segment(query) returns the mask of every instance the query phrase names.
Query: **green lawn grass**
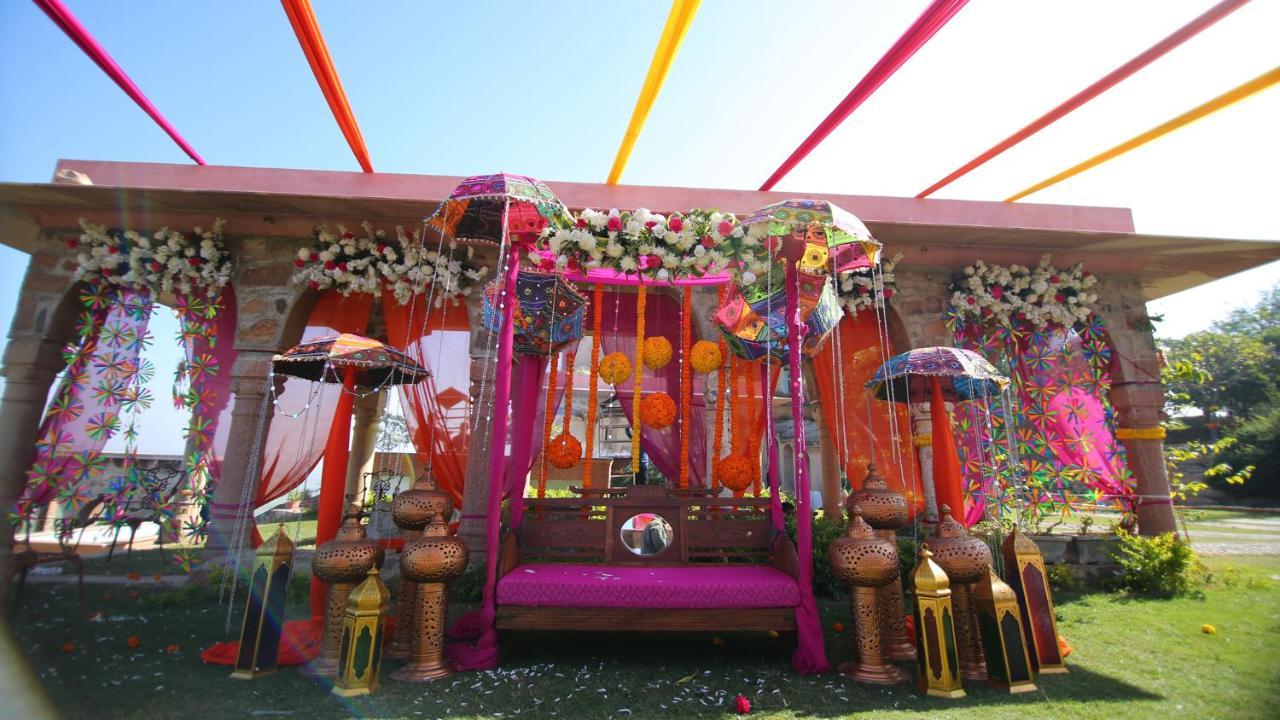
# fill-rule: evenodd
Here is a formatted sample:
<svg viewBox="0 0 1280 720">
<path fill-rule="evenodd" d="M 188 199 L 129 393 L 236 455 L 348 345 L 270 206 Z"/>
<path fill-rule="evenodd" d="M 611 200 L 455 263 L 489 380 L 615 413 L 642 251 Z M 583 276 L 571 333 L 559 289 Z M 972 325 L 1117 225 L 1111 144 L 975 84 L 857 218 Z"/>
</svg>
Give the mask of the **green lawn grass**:
<svg viewBox="0 0 1280 720">
<path fill-rule="evenodd" d="M 924 698 L 907 686 L 884 688 L 859 685 L 838 675 L 799 677 L 789 670 L 786 642 L 758 634 L 707 635 L 517 633 L 509 639 L 499 671 L 469 674 L 432 684 L 407 685 L 384 679 L 384 687 L 370 699 L 342 700 L 290 669 L 254 682 L 230 681 L 228 668 L 202 666 L 198 650 L 234 634 L 224 630 L 226 608 L 204 594 L 143 586 L 135 599 L 119 588 L 90 587 L 87 609 L 103 613 L 100 621 L 79 620 L 72 586 L 30 584 L 25 604 L 12 624 L 18 654 L 35 676 L 20 687 L 46 695 L 63 717 L 182 719 L 260 717 L 332 718 L 609 717 L 730 717 L 736 694 L 750 697 L 757 717 L 1018 718 L 1280 718 L 1280 557 L 1207 558 L 1220 583 L 1199 597 L 1162 601 L 1101 594 L 1059 598 L 1060 631 L 1076 650 L 1068 660 L 1071 674 L 1038 678 L 1039 691 L 1013 697 L 973 682 L 966 685 L 969 697 L 955 702 Z M 835 621 L 850 625 L 846 604 L 833 599 L 821 602 L 832 664 L 851 659 L 852 637 L 830 630 Z M 3 684 L 21 682 L 22 674 L 6 673 L 0 691 L 15 704 L 21 698 Z M 1213 636 L 1200 632 L 1206 622 L 1218 628 Z M 141 639 L 137 650 L 127 646 L 131 634 Z M 304 613 L 302 604 L 289 608 L 296 618 Z"/>
</svg>

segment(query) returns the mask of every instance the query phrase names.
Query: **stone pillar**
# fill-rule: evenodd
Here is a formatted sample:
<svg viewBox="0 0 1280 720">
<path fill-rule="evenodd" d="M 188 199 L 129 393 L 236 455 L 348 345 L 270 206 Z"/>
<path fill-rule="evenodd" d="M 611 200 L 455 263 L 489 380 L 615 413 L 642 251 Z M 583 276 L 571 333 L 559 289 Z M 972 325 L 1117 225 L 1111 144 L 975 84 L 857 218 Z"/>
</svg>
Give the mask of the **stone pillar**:
<svg viewBox="0 0 1280 720">
<path fill-rule="evenodd" d="M 261 449 L 275 411 L 269 400 L 267 384 L 272 353 L 263 351 L 241 350 L 232 369 L 232 384 L 233 396 L 230 428 L 220 477 L 210 504 L 210 523 L 206 552 L 211 565 L 226 563 L 230 549 L 236 544 L 235 531 L 237 524 L 242 522 L 243 544 L 246 548 L 252 532 L 253 499 L 256 495 L 263 461 Z M 252 464 L 254 448 L 258 449 L 256 461 Z M 243 506 L 247 491 L 248 504 Z"/>
<path fill-rule="evenodd" d="M 474 558 L 483 558 L 487 550 L 486 535 L 486 520 L 489 485 L 489 449 L 492 430 L 486 420 L 490 413 L 487 404 L 493 396 L 494 360 L 496 349 L 489 347 L 490 334 L 484 329 L 482 300 L 476 293 L 467 299 L 468 314 L 472 330 L 470 350 L 470 378 L 471 418 L 466 473 L 464 485 L 462 513 L 459 528 L 459 535 L 466 543 L 469 551 Z"/>
<path fill-rule="evenodd" d="M 1100 299 L 1098 311 L 1106 324 L 1113 353 L 1111 371 L 1111 401 L 1117 416 L 1117 433 L 1125 448 L 1128 467 L 1135 479 L 1136 508 L 1139 530 L 1145 536 L 1177 531 L 1164 456 L 1163 435 L 1160 424 L 1163 419 L 1164 392 L 1159 373 L 1159 360 L 1140 280 L 1134 276 L 1102 277 L 1095 289 Z"/>
<path fill-rule="evenodd" d="M 939 514 L 933 475 L 932 422 L 930 403 L 913 403 L 910 407 L 910 415 L 914 424 L 913 435 L 920 468 L 924 501 L 924 513 L 925 523 L 928 528 L 935 527 L 939 520 Z"/>
<path fill-rule="evenodd" d="M 386 402 L 386 393 L 399 391 L 395 386 L 389 386 L 381 392 L 370 394 L 356 399 L 353 414 L 353 428 L 345 491 L 346 495 L 354 495 L 359 502 L 363 497 L 365 490 L 365 474 L 373 471 L 376 442 L 380 428 L 380 414 Z"/>
<path fill-rule="evenodd" d="M 831 413 L 821 405 L 815 403 L 814 409 L 819 429 L 820 449 L 822 461 L 822 480 L 823 512 L 826 519 L 839 520 L 843 518 L 842 489 L 840 479 L 841 468 L 840 461 L 832 435 L 832 424 Z M 809 387 L 816 387 L 815 383 Z"/>
<path fill-rule="evenodd" d="M 23 489 L 32 458 L 49 391 L 62 363 L 58 346 L 41 338 L 12 338 L 7 346 L 4 355 L 4 385 L 0 408 L 0 508 L 10 509 Z M 15 528 L 8 522 L 0 521 L 0 577 L 8 578 Z"/>
</svg>

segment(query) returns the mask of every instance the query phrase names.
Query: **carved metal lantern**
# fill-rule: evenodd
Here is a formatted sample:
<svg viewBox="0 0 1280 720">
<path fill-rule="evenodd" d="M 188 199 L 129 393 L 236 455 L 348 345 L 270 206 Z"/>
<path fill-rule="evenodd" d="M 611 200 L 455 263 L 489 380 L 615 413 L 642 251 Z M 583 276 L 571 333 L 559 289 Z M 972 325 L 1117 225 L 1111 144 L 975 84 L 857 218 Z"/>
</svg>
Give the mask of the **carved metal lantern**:
<svg viewBox="0 0 1280 720">
<path fill-rule="evenodd" d="M 462 574 L 467 565 L 468 551 L 466 544 L 459 538 L 450 535 L 443 514 L 436 514 L 420 537 L 407 544 L 400 560 L 401 577 L 416 584 L 412 623 L 410 663 L 392 674 L 393 679 L 406 682 L 419 682 L 438 679 L 451 675 L 453 671 L 444 658 L 444 627 L 446 612 L 447 583 Z"/>
<path fill-rule="evenodd" d="M 935 559 L 950 579 L 962 678 L 983 681 L 987 676 L 982 647 L 978 634 L 972 596 L 973 585 L 986 578 L 987 569 L 993 560 L 990 548 L 979 538 L 969 535 L 964 528 L 949 515 L 950 508 L 944 505 L 941 509 L 941 520 L 928 542 Z"/>
<path fill-rule="evenodd" d="M 350 697 L 369 694 L 378 688 L 381 663 L 385 619 L 389 608 L 390 593 L 380 579 L 377 568 L 370 568 L 365 580 L 350 593 L 343 622 L 339 669 L 332 693 L 344 697 Z"/>
<path fill-rule="evenodd" d="M 989 684 L 1016 693 L 1034 691 L 1032 662 L 1028 652 L 1020 616 L 1021 612 L 1014 591 L 989 566 L 987 578 L 977 584 L 974 593 L 979 625 L 987 663 Z"/>
<path fill-rule="evenodd" d="M 867 475 L 860 489 L 850 495 L 846 503 L 849 508 L 856 506 L 862 508 L 864 520 L 875 530 L 877 536 L 896 544 L 896 530 L 907 525 L 910 518 L 909 507 L 905 496 L 889 489 L 883 476 L 878 472 L 872 459 L 867 468 Z M 881 615 L 885 623 L 884 639 L 886 651 L 892 659 L 902 661 L 915 661 L 917 651 L 908 639 L 904 625 L 904 606 L 903 587 L 900 574 L 895 574 L 893 581 L 879 589 Z"/>
<path fill-rule="evenodd" d="M 284 534 L 284 527 L 280 525 L 276 534 L 260 546 L 255 553 L 255 562 L 250 582 L 235 667 L 231 677 L 241 679 L 251 679 L 274 672 L 277 668 L 278 654 L 284 618 L 288 582 L 294 559 L 295 544 Z"/>
<path fill-rule="evenodd" d="M 452 501 L 448 494 L 439 489 L 433 476 L 427 472 L 419 475 L 412 488 L 396 495 L 392 503 L 391 510 L 393 521 L 402 531 L 406 549 L 411 541 L 417 538 L 435 515 L 447 517 L 452 508 Z M 410 654 L 413 607 L 416 596 L 416 585 L 402 575 L 397 583 L 396 612 L 396 624 L 393 640 L 387 651 L 387 657 L 397 660 L 407 660 Z"/>
<path fill-rule="evenodd" d="M 1007 583 L 1013 588 L 1018 598 L 1029 651 L 1034 669 L 1041 673 L 1051 674 L 1067 672 L 1058 642 L 1054 606 L 1042 556 L 1036 542 L 1015 527 L 1002 544 L 1001 549 Z"/>
<path fill-rule="evenodd" d="M 919 562 L 913 570 L 915 635 L 918 651 L 916 686 L 919 690 L 931 696 L 947 698 L 960 698 L 966 696 L 961 683 L 950 583 L 945 571 L 933 560 L 933 554 L 925 543 L 921 545 Z"/>
<path fill-rule="evenodd" d="M 312 572 L 315 577 L 328 584 L 321 649 L 320 655 L 312 662 L 307 670 L 308 674 L 318 677 L 333 677 L 338 669 L 342 626 L 348 598 L 357 583 L 363 581 L 371 568 L 381 567 L 384 557 L 384 549 L 375 541 L 367 539 L 365 529 L 361 522 L 362 512 L 358 504 L 351 502 L 334 540 L 325 543 L 318 548 L 312 562 Z"/>
<path fill-rule="evenodd" d="M 838 666 L 838 671 L 860 682 L 887 685 L 909 681 L 909 675 L 886 659 L 883 642 L 883 622 L 878 591 L 899 576 L 899 561 L 895 544 L 877 536 L 872 528 L 863 519 L 860 508 L 855 507 L 846 533 L 831 543 L 828 553 L 830 567 L 836 579 L 849 586 L 857 652 L 856 661 Z"/>
</svg>

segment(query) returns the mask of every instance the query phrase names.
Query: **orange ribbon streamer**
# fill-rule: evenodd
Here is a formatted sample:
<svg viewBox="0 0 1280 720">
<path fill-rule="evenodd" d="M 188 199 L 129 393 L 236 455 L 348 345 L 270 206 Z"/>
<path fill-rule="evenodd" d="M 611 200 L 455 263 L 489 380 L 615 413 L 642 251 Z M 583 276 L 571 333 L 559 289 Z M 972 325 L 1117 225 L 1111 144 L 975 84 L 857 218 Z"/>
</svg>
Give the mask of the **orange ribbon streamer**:
<svg viewBox="0 0 1280 720">
<path fill-rule="evenodd" d="M 320 30 L 309 0 L 280 0 L 315 77 L 341 131 L 363 172 L 372 173 L 373 169 L 365 143 Z"/>
</svg>

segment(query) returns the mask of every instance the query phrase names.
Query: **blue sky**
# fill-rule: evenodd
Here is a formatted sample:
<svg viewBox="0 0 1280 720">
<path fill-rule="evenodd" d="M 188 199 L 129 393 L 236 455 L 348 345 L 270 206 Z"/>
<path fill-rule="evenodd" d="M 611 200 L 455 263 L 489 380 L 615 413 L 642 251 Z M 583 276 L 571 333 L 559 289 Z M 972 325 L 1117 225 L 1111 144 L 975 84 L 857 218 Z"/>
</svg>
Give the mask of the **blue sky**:
<svg viewBox="0 0 1280 720">
<path fill-rule="evenodd" d="M 607 173 L 666 16 L 668 2 L 406 2 L 354 3 L 314 0 L 315 11 L 378 171 L 447 174 L 516 171 L 554 180 L 602 181 Z M 1211 0 L 985 0 L 971 3 L 868 102 L 780 185 L 780 189 L 909 196 L 1208 8 Z M 849 89 L 928 3 L 923 0 L 795 2 L 704 0 L 622 181 L 683 186 L 756 187 Z M 192 2 L 65 0 L 67 4 L 186 138 L 212 164 L 358 170 L 333 120 L 278 3 L 243 0 Z M 1280 90 L 1274 89 L 1034 197 L 1032 201 L 1132 207 L 1141 231 L 1280 240 L 1274 171 L 1280 162 Z M 30 2 L 0 3 L 0 181 L 48 182 L 58 157 L 187 163 L 188 159 Z M 1280 27 L 1280 1 L 1257 0 L 1039 136 L 941 192 L 938 196 L 997 200 L 1275 66 L 1274 28 Z M 1172 336 L 1198 329 L 1280 280 L 1280 267 L 1273 265 L 1152 304 L 1167 318 L 1160 331 Z M 0 247 L 0 331 L 7 331 L 26 256 Z"/>
</svg>

